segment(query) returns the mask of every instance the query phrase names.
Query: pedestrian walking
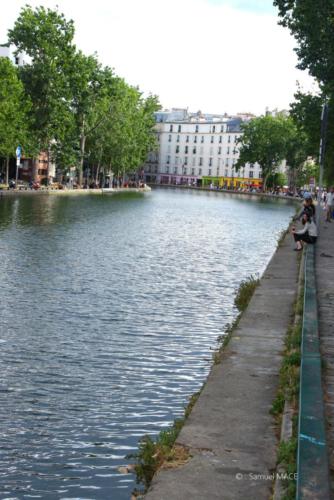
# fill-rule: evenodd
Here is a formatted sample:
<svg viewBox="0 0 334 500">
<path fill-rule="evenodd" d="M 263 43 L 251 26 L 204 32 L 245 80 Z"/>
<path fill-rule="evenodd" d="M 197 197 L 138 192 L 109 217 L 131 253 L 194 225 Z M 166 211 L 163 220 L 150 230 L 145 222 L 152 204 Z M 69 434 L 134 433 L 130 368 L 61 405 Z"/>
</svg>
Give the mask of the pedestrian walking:
<svg viewBox="0 0 334 500">
<path fill-rule="evenodd" d="M 333 186 L 327 194 L 326 203 L 326 220 L 327 222 L 331 222 L 332 218 L 333 207 L 334 203 L 334 188 Z"/>
</svg>

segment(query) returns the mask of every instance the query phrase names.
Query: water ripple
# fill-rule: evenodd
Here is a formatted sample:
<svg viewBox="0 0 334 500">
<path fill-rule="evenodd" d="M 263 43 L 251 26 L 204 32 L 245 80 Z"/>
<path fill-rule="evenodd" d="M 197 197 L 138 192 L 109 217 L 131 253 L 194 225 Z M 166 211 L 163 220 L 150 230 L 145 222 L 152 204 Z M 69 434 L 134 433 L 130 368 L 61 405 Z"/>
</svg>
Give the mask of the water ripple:
<svg viewBox="0 0 334 500">
<path fill-rule="evenodd" d="M 119 474 L 118 467 L 127 463 L 126 455 L 136 450 L 138 439 L 146 433 L 154 435 L 181 414 L 189 396 L 200 387 L 209 371 L 211 356 L 217 338 L 236 314 L 233 301 L 238 283 L 251 274 L 262 273 L 274 251 L 275 242 L 294 210 L 287 203 L 218 196 L 213 193 L 194 193 L 157 191 L 146 197 L 87 197 L 83 198 L 43 197 L 1 198 L 0 203 L 0 240 L 1 264 L 0 315 L 2 380 L 0 386 L 1 449 L 0 456 L 0 491 L 4 498 L 33 498 L 128 499 L 134 486 L 134 476 Z"/>
</svg>

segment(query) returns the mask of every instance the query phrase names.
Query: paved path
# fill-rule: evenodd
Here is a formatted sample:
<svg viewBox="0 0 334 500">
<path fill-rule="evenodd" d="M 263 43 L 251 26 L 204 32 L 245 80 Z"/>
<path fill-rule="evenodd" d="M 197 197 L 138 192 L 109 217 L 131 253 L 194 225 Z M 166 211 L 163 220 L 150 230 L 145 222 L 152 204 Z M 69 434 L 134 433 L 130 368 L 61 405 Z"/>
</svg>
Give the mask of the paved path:
<svg viewBox="0 0 334 500">
<path fill-rule="evenodd" d="M 180 433 L 177 443 L 190 449 L 193 458 L 185 465 L 171 470 L 162 470 L 154 479 L 145 500 L 173 500 L 208 499 L 267 500 L 271 497 L 273 481 L 269 475 L 276 469 L 277 436 L 274 421 L 269 412 L 277 390 L 279 369 L 281 365 L 284 338 L 293 312 L 293 304 L 297 289 L 297 257 L 289 234 L 269 265 L 225 352 L 222 363 L 213 367 L 207 383 L 188 420 Z"/>
<path fill-rule="evenodd" d="M 325 395 L 325 414 L 327 426 L 326 430 L 329 455 L 329 460 L 331 472 L 332 490 L 332 494 L 334 498 L 334 220 L 330 223 L 324 222 L 324 213 L 321 213 L 320 234 L 316 250 L 316 274 L 318 297 L 319 327 L 321 356 L 324 361 L 323 374 L 323 379 Z"/>
</svg>

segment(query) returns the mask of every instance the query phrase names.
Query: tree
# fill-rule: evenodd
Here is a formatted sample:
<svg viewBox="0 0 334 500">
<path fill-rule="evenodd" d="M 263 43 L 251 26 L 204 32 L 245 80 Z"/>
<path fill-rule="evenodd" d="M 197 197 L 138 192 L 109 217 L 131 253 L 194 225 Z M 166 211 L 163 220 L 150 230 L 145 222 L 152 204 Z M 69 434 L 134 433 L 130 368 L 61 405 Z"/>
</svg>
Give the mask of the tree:
<svg viewBox="0 0 334 500">
<path fill-rule="evenodd" d="M 16 148 L 19 144 L 23 147 L 23 151 L 27 153 L 29 149 L 28 124 L 28 113 L 31 108 L 30 103 L 25 94 L 23 85 L 18 77 L 17 70 L 8 58 L 0 57 L 0 72 L 1 76 L 0 83 L 0 156 L 6 157 L 6 183 L 8 183 L 8 176 L 9 158 L 14 157 Z"/>
<path fill-rule="evenodd" d="M 98 102 L 96 108 L 96 115 L 100 117 L 99 126 L 94 128 L 87 141 L 87 148 L 90 152 L 90 159 L 96 166 L 91 165 L 91 170 L 95 170 L 96 178 L 102 170 L 107 174 L 111 171 L 118 176 L 124 177 L 124 174 L 134 173 L 146 159 L 148 152 L 155 147 L 155 138 L 154 129 L 155 123 L 154 114 L 160 107 L 156 96 L 150 96 L 144 99 L 138 89 L 128 86 L 121 78 L 114 78 L 113 85 L 113 96 Z"/>
<path fill-rule="evenodd" d="M 274 0 L 274 4 L 279 10 L 280 24 L 286 27 L 288 27 L 298 42 L 298 47 L 295 49 L 299 59 L 298 67 L 303 70 L 308 69 L 311 75 L 317 79 L 326 94 L 333 94 L 334 90 L 334 5 L 333 0 L 323 0 L 319 1 L 309 0 Z"/>
<path fill-rule="evenodd" d="M 314 160 L 318 160 L 321 129 L 321 113 L 323 100 L 320 94 L 315 95 L 298 90 L 295 95 L 295 100 L 290 106 L 290 114 L 297 128 L 300 137 L 304 137 L 306 153 L 308 157 L 312 157 Z M 327 131 L 326 149 L 324 175 L 326 181 L 331 184 L 334 180 L 334 122 L 333 118 L 334 112 L 334 102 L 332 98 L 329 101 L 329 117 Z"/>
<path fill-rule="evenodd" d="M 276 172 L 279 165 L 285 157 L 287 150 L 288 141 L 291 136 L 293 125 L 291 119 L 282 115 L 274 116 L 269 115 L 256 118 L 241 125 L 243 134 L 239 137 L 240 149 L 240 155 L 236 166 L 236 170 L 243 168 L 246 163 L 257 163 L 261 166 L 263 181 L 263 188 L 266 188 L 268 177 Z"/>
<path fill-rule="evenodd" d="M 301 165 L 297 171 L 297 175 L 296 182 L 298 186 L 302 187 L 310 184 L 310 179 L 313 177 L 318 184 L 319 180 L 319 165 L 315 162 L 311 160 L 308 160 Z"/>
<path fill-rule="evenodd" d="M 87 137 L 95 130 L 99 128 L 106 119 L 108 114 L 111 110 L 111 103 L 106 107 L 101 104 L 111 99 L 113 92 L 113 72 L 108 68 L 103 69 L 95 56 L 85 56 L 81 51 L 74 53 L 71 68 L 71 72 L 70 83 L 72 95 L 71 109 L 75 117 L 80 146 L 79 147 L 78 176 L 79 184 L 82 184 L 83 167 Z"/>
<path fill-rule="evenodd" d="M 300 124 L 306 133 L 312 157 L 317 158 L 319 153 L 321 108 L 326 99 L 329 106 L 328 125 L 324 175 L 327 182 L 334 182 L 334 176 L 334 81 L 334 0 L 323 0 L 319 1 L 309 0 L 275 0 L 274 3 L 279 9 L 280 24 L 290 29 L 298 43 L 298 47 L 295 49 L 299 60 L 297 67 L 303 70 L 307 69 L 314 78 L 318 81 L 321 93 L 318 95 L 304 94 L 298 90 L 296 97 L 296 103 L 292 104 L 291 113 L 295 121 Z"/>
<path fill-rule="evenodd" d="M 63 15 L 55 11 L 38 6 L 34 11 L 29 5 L 22 9 L 19 17 L 16 21 L 13 29 L 8 32 L 9 42 L 15 45 L 18 52 L 24 52 L 30 57 L 30 62 L 20 68 L 20 75 L 27 94 L 32 101 L 31 114 L 31 128 L 35 137 L 35 145 L 34 156 L 36 157 L 41 150 L 49 151 L 51 141 L 63 138 L 67 129 L 63 127 L 71 118 L 68 102 L 70 97 L 68 81 L 68 77 L 75 48 L 73 44 L 74 28 L 73 21 L 66 21 Z"/>
<path fill-rule="evenodd" d="M 32 151 L 35 158 L 41 150 L 51 152 L 54 158 L 64 169 L 77 164 L 79 185 L 82 185 L 83 165 L 94 162 L 96 178 L 101 170 L 112 169 L 116 172 L 131 172 L 144 162 L 147 154 L 154 144 L 154 113 L 159 107 L 157 98 L 152 96 L 144 99 L 138 89 L 127 85 L 125 81 L 115 76 L 110 68 L 101 66 L 95 55 L 86 56 L 81 51 L 77 51 L 73 43 L 74 29 L 73 21 L 67 21 L 60 12 L 39 7 L 34 10 L 27 5 L 22 11 L 12 30 L 9 31 L 9 41 L 16 45 L 18 52 L 25 52 L 30 58 L 29 63 L 20 69 L 20 74 L 26 93 L 32 101 L 30 113 L 31 127 L 34 139 Z"/>
</svg>

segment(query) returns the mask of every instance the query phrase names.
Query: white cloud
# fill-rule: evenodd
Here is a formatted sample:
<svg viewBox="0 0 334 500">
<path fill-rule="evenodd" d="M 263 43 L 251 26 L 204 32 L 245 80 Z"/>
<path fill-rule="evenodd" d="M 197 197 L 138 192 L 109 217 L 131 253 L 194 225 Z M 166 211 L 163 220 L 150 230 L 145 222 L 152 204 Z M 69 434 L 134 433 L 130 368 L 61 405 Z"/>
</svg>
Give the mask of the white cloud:
<svg viewBox="0 0 334 500">
<path fill-rule="evenodd" d="M 33 0 L 29 2 L 32 6 L 42 5 L 53 8 L 57 5 L 67 18 L 73 18 L 76 26 L 76 44 L 86 53 L 97 52 L 102 63 L 115 68 L 115 72 L 146 93 L 151 92 L 158 95 L 164 107 L 188 107 L 192 110 L 200 109 L 209 112 L 226 112 L 249 111 L 262 114 L 266 106 L 270 108 L 287 108 L 293 97 L 297 79 L 308 89 L 311 85 L 311 79 L 305 74 L 295 69 L 297 58 L 293 51 L 295 43 L 286 29 L 278 26 L 276 15 L 258 14 L 203 0 L 96 0 L 92 2 L 72 0 Z M 11 27 L 25 1 L 12 0 L 11 5 L 2 16 L 1 38 L 6 39 L 6 30 Z"/>
</svg>

